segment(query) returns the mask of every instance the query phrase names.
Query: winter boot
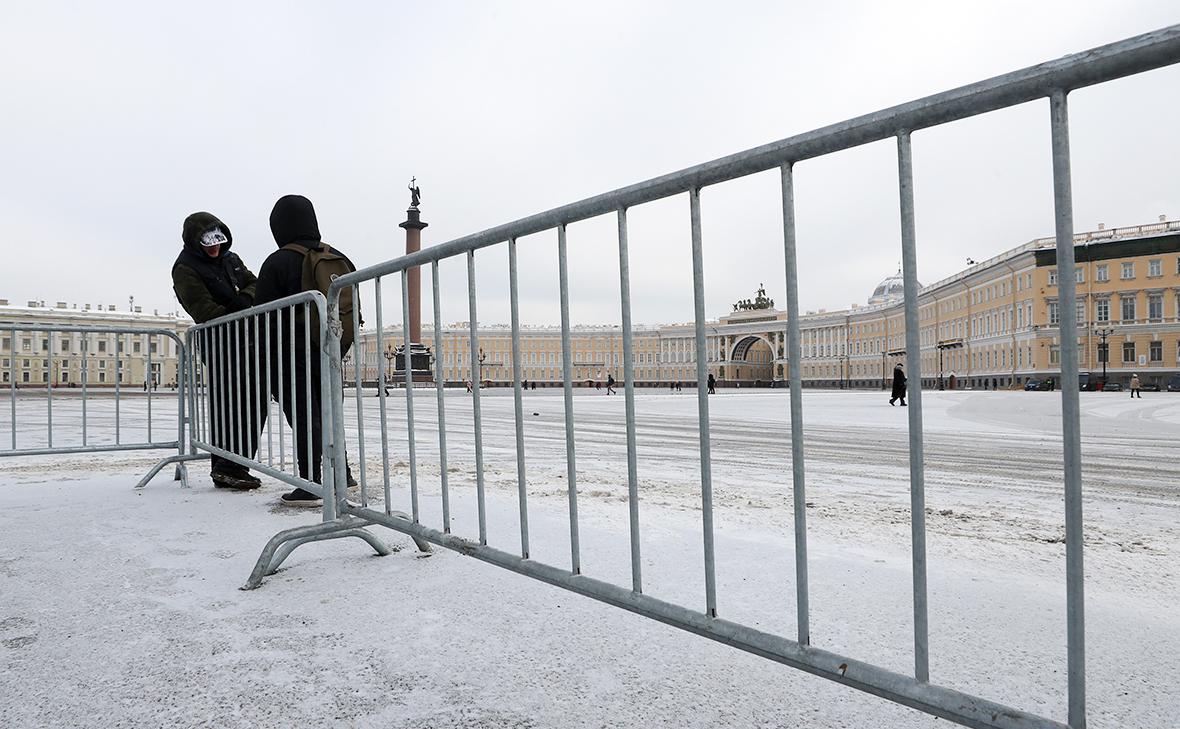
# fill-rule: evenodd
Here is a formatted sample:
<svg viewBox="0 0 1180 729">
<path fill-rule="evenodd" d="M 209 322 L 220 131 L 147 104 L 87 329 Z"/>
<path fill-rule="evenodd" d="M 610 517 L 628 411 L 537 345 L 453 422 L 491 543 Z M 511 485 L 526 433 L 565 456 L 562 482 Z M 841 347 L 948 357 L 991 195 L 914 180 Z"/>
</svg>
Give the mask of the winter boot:
<svg viewBox="0 0 1180 729">
<path fill-rule="evenodd" d="M 261 484 L 260 480 L 246 469 L 239 467 L 220 467 L 211 471 L 211 478 L 215 487 L 236 490 L 251 490 L 259 488 Z"/>
<path fill-rule="evenodd" d="M 300 488 L 296 489 L 288 493 L 282 495 L 281 502 L 283 505 L 297 507 L 317 507 L 322 506 L 322 501 L 321 497 Z"/>
</svg>

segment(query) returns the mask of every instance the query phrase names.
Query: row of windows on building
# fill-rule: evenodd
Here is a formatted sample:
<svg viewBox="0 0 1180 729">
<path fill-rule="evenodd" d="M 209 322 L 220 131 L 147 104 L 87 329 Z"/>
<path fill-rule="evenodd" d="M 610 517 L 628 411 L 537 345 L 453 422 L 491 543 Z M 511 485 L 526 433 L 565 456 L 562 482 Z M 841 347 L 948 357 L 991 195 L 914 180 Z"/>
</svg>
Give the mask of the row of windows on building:
<svg viewBox="0 0 1180 729">
<path fill-rule="evenodd" d="M 121 338 L 117 342 L 113 343 L 106 339 L 97 339 L 94 349 L 90 349 L 88 339 L 83 339 L 73 344 L 69 338 L 62 339 L 54 338 L 56 353 L 89 352 L 105 353 L 110 352 L 122 353 L 128 351 Z M 30 336 L 26 337 L 17 337 L 17 343 L 21 352 L 31 352 L 36 351 L 49 352 L 51 342 L 47 336 L 36 339 Z M 2 337 L 0 341 L 0 352 L 14 352 L 11 337 Z M 137 338 L 132 341 L 130 352 L 134 354 L 139 354 L 145 351 L 142 340 Z M 146 351 L 156 355 L 160 351 L 157 341 L 151 341 Z M 166 353 L 173 355 L 172 348 L 165 345 Z"/>
<path fill-rule="evenodd" d="M 64 361 L 51 373 L 41 360 L 31 366 L 30 359 L 5 360 L 0 360 L 0 381 L 6 384 L 39 382 L 44 383 L 50 381 L 63 384 L 88 382 L 107 383 L 124 382 L 125 368 L 112 366 L 108 369 L 106 361 L 97 361 L 93 376 L 88 368 L 81 368 Z M 160 381 L 161 369 L 160 363 L 153 363 L 151 367 L 155 381 Z M 16 362 L 20 362 L 20 371 L 16 372 Z"/>
<path fill-rule="evenodd" d="M 1132 261 L 1120 262 L 1120 280 L 1132 280 L 1136 278 L 1136 262 Z M 1147 264 L 1147 277 L 1152 278 L 1163 276 L 1163 266 L 1162 259 L 1148 259 Z M 1106 282 L 1110 280 L 1109 264 L 1095 264 L 1095 281 L 1100 282 Z M 1053 286 L 1058 285 L 1058 271 L 1051 268 L 1048 272 L 1048 285 Z M 1076 267 L 1075 272 L 1075 283 L 1085 283 L 1085 267 Z M 1176 274 L 1180 276 L 1180 256 L 1176 260 Z"/>
<path fill-rule="evenodd" d="M 1139 318 L 1138 299 L 1134 296 L 1120 296 L 1118 312 L 1120 316 L 1119 320 L 1125 322 L 1136 322 Z M 1150 321 L 1162 321 L 1164 317 L 1164 295 L 1160 293 L 1148 293 L 1146 299 L 1147 309 L 1145 318 Z M 1094 299 L 1094 322 L 1113 322 L 1111 315 L 1111 303 L 1108 296 Z M 1058 300 L 1048 300 L 1048 319 L 1050 325 L 1057 325 L 1060 321 L 1060 309 Z M 1085 299 L 1078 299 L 1075 304 L 1076 318 L 1080 325 L 1087 321 Z M 1176 297 L 1177 312 L 1180 312 L 1180 293 Z"/>
</svg>

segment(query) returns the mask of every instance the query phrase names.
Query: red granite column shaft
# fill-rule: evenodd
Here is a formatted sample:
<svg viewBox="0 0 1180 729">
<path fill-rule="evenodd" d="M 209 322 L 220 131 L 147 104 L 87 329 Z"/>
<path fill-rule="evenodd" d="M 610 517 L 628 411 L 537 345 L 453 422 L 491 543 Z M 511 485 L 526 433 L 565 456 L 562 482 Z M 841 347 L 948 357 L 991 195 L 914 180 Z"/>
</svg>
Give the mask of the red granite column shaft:
<svg viewBox="0 0 1180 729">
<path fill-rule="evenodd" d="M 420 267 L 412 267 L 407 272 L 407 281 L 410 324 L 409 341 L 414 344 L 421 344 L 421 290 Z M 407 212 L 407 220 L 399 225 L 406 230 L 406 255 L 419 251 L 421 247 L 421 230 L 429 225 L 419 219 L 420 213 L 416 208 L 411 207 Z"/>
</svg>

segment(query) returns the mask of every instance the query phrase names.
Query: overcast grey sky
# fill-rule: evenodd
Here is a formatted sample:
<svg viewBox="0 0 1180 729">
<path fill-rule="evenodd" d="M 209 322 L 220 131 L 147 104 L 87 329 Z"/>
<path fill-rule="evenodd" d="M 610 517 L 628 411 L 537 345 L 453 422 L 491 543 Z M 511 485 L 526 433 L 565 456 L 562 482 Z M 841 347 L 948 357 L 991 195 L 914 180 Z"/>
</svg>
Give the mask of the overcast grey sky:
<svg viewBox="0 0 1180 729">
<path fill-rule="evenodd" d="M 0 205 L 6 260 L 0 270 L 0 299 L 127 304 L 129 294 L 148 309 L 174 310 L 169 272 L 186 214 L 210 210 L 232 227 L 235 249 L 255 272 L 274 247 L 266 218 L 277 197 L 301 192 L 316 204 L 324 237 L 365 267 L 403 252 L 406 182 L 415 174 L 423 191 L 424 245 L 434 244 L 622 186 L 878 109 L 1180 22 L 1175 0 L 999 2 L 599 2 L 381 2 L 9 3 L 0 30 Z M 962 269 L 967 256 L 981 259 L 1053 231 L 1047 102 L 1039 102 L 913 135 L 920 280 L 928 283 Z M 1174 67 L 1071 94 L 1075 219 L 1078 230 L 1180 218 L 1180 145 L 1176 133 L 1180 68 Z M 801 306 L 807 310 L 859 304 L 900 262 L 894 143 L 885 142 L 796 166 Z M 714 318 L 763 283 L 780 305 L 785 300 L 777 174 L 768 173 L 703 191 L 707 311 Z M 630 213 L 634 322 L 689 321 L 692 308 L 687 198 L 677 197 Z M 570 228 L 573 321 L 618 322 L 615 220 L 606 218 Z M 555 233 L 520 241 L 522 319 L 533 324 L 558 322 Z M 503 246 L 478 255 L 481 322 L 508 322 L 507 251 Z M 466 320 L 465 266 L 461 260 L 444 265 L 444 321 Z"/>
</svg>

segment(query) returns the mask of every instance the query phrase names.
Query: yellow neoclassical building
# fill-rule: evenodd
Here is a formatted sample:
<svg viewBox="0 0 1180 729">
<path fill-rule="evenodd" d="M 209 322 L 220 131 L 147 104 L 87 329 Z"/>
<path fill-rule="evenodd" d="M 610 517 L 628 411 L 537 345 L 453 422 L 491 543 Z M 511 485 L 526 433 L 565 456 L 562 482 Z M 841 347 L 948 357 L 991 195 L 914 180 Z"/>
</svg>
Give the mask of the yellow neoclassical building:
<svg viewBox="0 0 1180 729">
<path fill-rule="evenodd" d="M 116 382 L 126 387 L 142 387 L 145 382 L 154 381 L 157 387 L 165 387 L 177 381 L 179 353 L 175 342 L 168 336 L 135 333 L 115 334 L 50 333 L 27 330 L 31 326 L 104 326 L 143 330 L 161 329 L 177 333 L 183 340 L 183 333 L 192 323 L 189 319 L 172 314 L 146 313 L 139 307 L 129 306 L 127 311 L 118 311 L 114 305 L 69 304 L 60 301 L 48 306 L 44 301 L 29 301 L 22 307 L 0 298 L 0 385 L 23 387 L 71 387 L 81 385 L 84 376 L 89 387 L 114 387 Z"/>
<path fill-rule="evenodd" d="M 919 310 L 923 386 L 994 388 L 1019 387 L 1031 379 L 1060 381 L 1059 279 L 1054 238 L 1042 238 L 1025 243 L 920 289 Z M 1099 376 L 1105 362 L 1108 379 L 1125 383 L 1136 372 L 1145 383 L 1162 385 L 1180 370 L 1180 222 L 1161 219 L 1158 223 L 1075 234 L 1078 331 L 1081 370 Z M 84 362 L 90 386 L 143 385 L 148 369 L 162 386 L 176 380 L 177 354 L 171 339 L 138 334 L 86 337 L 21 331 L 22 324 L 105 325 L 184 332 L 192 321 L 173 314 L 38 302 L 17 306 L 0 298 L 0 385 L 67 386 L 81 382 Z M 806 387 L 885 387 L 895 364 L 904 360 L 905 339 L 901 276 L 886 277 L 863 304 L 837 311 L 804 311 L 800 317 L 802 331 L 800 373 Z M 757 298 L 737 303 L 733 311 L 706 323 L 706 365 L 722 387 L 775 386 L 790 374 L 786 343 L 787 317 L 760 289 Z M 697 356 L 693 324 L 683 323 L 633 329 L 634 378 L 638 386 L 695 385 Z M 571 329 L 572 377 L 578 385 L 623 378 L 622 335 L 618 326 L 576 326 Z M 522 378 L 544 387 L 562 383 L 561 330 L 556 325 L 521 327 Z M 364 331 L 344 365 L 347 379 L 376 383 L 382 367 L 392 380 L 395 347 L 401 343 L 401 327 L 388 327 L 381 333 Z M 511 332 L 507 325 L 482 325 L 477 328 L 477 378 L 494 386 L 513 382 Z M 444 381 L 457 385 L 473 378 L 468 324 L 462 321 L 443 328 L 440 353 Z M 422 343 L 433 347 L 434 331 L 424 326 Z"/>
<path fill-rule="evenodd" d="M 1018 246 L 920 289 L 919 304 L 922 380 L 924 387 L 1018 388 L 1031 379 L 1060 379 L 1060 333 L 1055 240 L 1043 237 Z M 1099 375 L 1104 359 L 1110 380 L 1126 381 L 1135 372 L 1146 382 L 1161 385 L 1180 370 L 1180 222 L 1161 219 L 1158 223 L 1075 234 L 1078 328 L 1081 369 Z M 799 364 L 804 384 L 811 387 L 884 387 L 895 365 L 904 360 L 905 334 L 900 273 L 884 278 L 864 304 L 837 311 L 808 311 L 801 314 L 802 356 Z M 757 298 L 706 324 L 707 368 L 723 386 L 775 386 L 790 374 L 786 350 L 787 315 L 760 291 Z M 633 332 L 635 384 L 665 387 L 672 382 L 695 384 L 696 347 L 692 323 L 636 328 Z M 580 326 L 571 329 L 573 379 L 579 384 L 623 377 L 621 328 Z M 559 385 L 562 379 L 561 334 L 559 326 L 524 327 L 521 331 L 522 377 L 543 386 Z M 478 378 L 493 385 L 512 383 L 511 332 L 507 325 L 477 327 Z M 401 341 L 400 327 L 387 327 L 379 347 L 375 331 L 363 333 L 346 368 L 352 380 L 359 364 L 364 381 L 376 382 L 382 365 L 392 374 L 395 348 Z M 466 321 L 443 328 L 441 357 L 444 380 L 454 384 L 473 379 Z M 433 330 L 424 327 L 422 343 L 433 346 Z"/>
</svg>

